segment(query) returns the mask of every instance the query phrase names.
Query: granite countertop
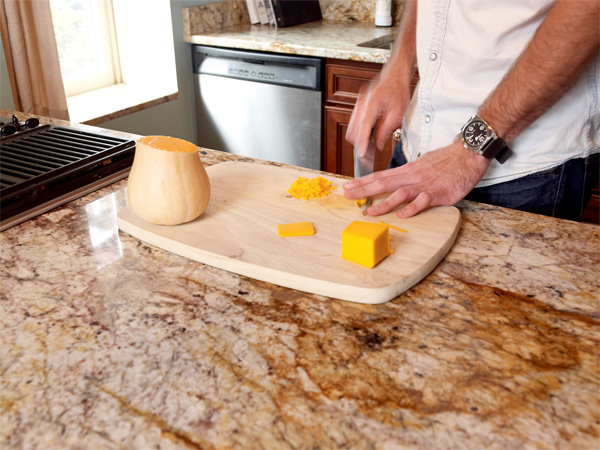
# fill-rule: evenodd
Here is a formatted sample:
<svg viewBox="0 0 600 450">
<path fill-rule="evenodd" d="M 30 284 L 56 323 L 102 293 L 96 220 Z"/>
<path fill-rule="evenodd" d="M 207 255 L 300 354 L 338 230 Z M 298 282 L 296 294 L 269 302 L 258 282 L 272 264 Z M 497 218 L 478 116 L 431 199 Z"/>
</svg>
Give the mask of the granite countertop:
<svg viewBox="0 0 600 450">
<path fill-rule="evenodd" d="M 336 0 L 322 0 L 323 20 L 282 28 L 266 25 L 250 25 L 245 3 L 233 0 L 226 2 L 183 8 L 184 38 L 187 43 L 251 50 L 272 52 L 377 63 L 386 63 L 392 52 L 388 49 L 367 47 L 360 44 L 377 45 L 391 41 L 396 36 L 402 8 L 397 7 L 393 27 L 375 27 L 372 20 L 375 3 L 367 5 L 362 2 L 347 3 Z"/>
<path fill-rule="evenodd" d="M 374 44 L 390 41 L 396 32 L 396 27 L 382 28 L 377 28 L 370 24 L 359 23 L 349 26 L 344 22 L 333 22 L 318 21 L 287 28 L 278 28 L 266 26 L 243 24 L 229 27 L 220 31 L 186 36 L 185 40 L 189 43 L 232 48 L 274 52 L 281 53 L 378 63 L 386 63 L 392 51 L 386 49 L 371 48 L 359 45 L 365 43 Z"/>
<path fill-rule="evenodd" d="M 387 304 L 361 305 L 291 290 L 230 273 L 165 252 L 118 231 L 114 216 L 126 202 L 123 180 L 0 233 L 1 313 L 0 318 L 0 446 L 4 449 L 196 449 L 219 448 L 248 449 L 399 449 L 521 449 L 525 448 L 596 449 L 600 443 L 599 302 L 600 280 L 598 276 L 600 228 L 466 201 L 458 203 L 462 216 L 462 228 L 450 253 L 422 282 Z M 201 158 L 207 166 L 240 157 L 203 149 Z"/>
</svg>

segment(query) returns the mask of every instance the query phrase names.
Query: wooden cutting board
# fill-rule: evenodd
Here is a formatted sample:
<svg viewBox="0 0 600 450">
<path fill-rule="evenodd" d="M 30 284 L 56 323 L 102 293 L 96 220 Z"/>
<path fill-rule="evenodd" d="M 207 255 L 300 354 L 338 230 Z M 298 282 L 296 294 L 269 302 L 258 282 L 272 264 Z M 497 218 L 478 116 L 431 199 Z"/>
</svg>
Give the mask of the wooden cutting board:
<svg viewBox="0 0 600 450">
<path fill-rule="evenodd" d="M 211 199 L 207 209 L 197 220 L 177 226 L 153 225 L 138 218 L 128 206 L 119 211 L 117 221 L 121 230 L 145 242 L 185 257 L 238 274 L 303 291 L 360 303 L 381 303 L 391 300 L 418 282 L 433 270 L 451 248 L 460 227 L 460 213 L 456 207 L 438 207 L 408 219 L 399 219 L 392 213 L 377 217 L 363 217 L 353 200 L 344 199 L 342 186 L 346 179 L 322 175 L 338 187 L 327 197 L 307 201 L 293 198 L 287 191 L 292 182 L 300 176 L 311 178 L 320 175 L 302 169 L 238 162 L 227 162 L 207 167 L 211 187 Z M 380 221 L 405 229 L 407 234 L 390 228 L 391 246 L 394 252 L 371 270 L 341 258 L 341 233 L 353 220 Z M 277 235 L 277 224 L 311 221 L 317 233 L 312 236 L 282 238 Z"/>
</svg>

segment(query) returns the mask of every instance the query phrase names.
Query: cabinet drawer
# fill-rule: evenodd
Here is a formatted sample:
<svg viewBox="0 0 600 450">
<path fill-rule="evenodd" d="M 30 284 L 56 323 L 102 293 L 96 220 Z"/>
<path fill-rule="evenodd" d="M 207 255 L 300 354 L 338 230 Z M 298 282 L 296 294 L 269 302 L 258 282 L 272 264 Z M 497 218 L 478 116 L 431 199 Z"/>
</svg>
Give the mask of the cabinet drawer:
<svg viewBox="0 0 600 450">
<path fill-rule="evenodd" d="M 377 76 L 381 70 L 382 64 L 347 61 L 328 60 L 326 67 L 326 101 L 332 103 L 344 104 L 353 106 L 356 102 L 359 93 L 362 86 L 367 84 Z"/>
</svg>

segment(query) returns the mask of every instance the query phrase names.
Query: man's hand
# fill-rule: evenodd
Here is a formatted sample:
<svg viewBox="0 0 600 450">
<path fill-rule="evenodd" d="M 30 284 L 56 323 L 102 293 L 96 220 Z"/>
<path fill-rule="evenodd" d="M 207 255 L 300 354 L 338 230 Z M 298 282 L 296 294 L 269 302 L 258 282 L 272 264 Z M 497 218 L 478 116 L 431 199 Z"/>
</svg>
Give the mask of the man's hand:
<svg viewBox="0 0 600 450">
<path fill-rule="evenodd" d="M 464 148 L 461 142 L 457 139 L 449 146 L 427 153 L 416 160 L 403 166 L 374 173 L 348 182 L 343 185 L 345 198 L 356 199 L 387 193 L 392 193 L 388 198 L 368 209 L 368 214 L 374 216 L 384 214 L 404 204 L 406 205 L 397 211 L 397 216 L 401 218 L 410 217 L 433 206 L 452 205 L 464 198 L 475 186 L 486 172 L 491 161 Z"/>
<path fill-rule="evenodd" d="M 361 158 L 366 152 L 373 128 L 377 122 L 377 129 L 375 137 L 375 142 L 378 149 L 382 150 L 385 144 L 394 130 L 401 126 L 405 110 L 408 108 L 411 96 L 409 83 L 400 83 L 397 78 L 392 77 L 382 78 L 370 84 L 367 89 L 362 89 L 350 119 L 345 139 L 359 150 Z"/>
<path fill-rule="evenodd" d="M 367 89 L 362 89 L 350 120 L 346 136 L 347 141 L 359 150 L 361 157 L 365 153 L 374 127 L 377 122 L 375 142 L 378 149 L 382 150 L 389 137 L 401 124 L 411 99 L 410 83 L 416 68 L 416 1 L 407 1 L 403 15 L 401 26 L 389 60 L 384 66 L 378 79 L 369 85 Z"/>
</svg>

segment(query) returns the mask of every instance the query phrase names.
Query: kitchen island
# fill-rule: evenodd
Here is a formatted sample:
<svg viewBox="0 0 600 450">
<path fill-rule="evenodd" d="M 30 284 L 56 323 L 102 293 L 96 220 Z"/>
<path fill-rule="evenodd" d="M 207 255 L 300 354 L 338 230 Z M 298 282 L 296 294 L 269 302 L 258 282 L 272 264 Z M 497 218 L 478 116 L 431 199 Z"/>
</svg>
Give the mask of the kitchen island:
<svg viewBox="0 0 600 450">
<path fill-rule="evenodd" d="M 124 179 L 1 233 L 0 398 L 0 447 L 4 449 L 211 449 L 399 449 L 521 449 L 525 448 L 596 449 L 600 445 L 599 300 L 600 228 L 466 201 L 458 203 L 462 216 L 461 230 L 449 254 L 423 281 L 390 302 L 379 305 L 349 303 L 268 284 L 188 260 L 146 244 L 118 230 L 115 215 L 126 203 Z M 265 163 L 201 148 L 202 163 L 212 165 L 231 160 Z"/>
</svg>

